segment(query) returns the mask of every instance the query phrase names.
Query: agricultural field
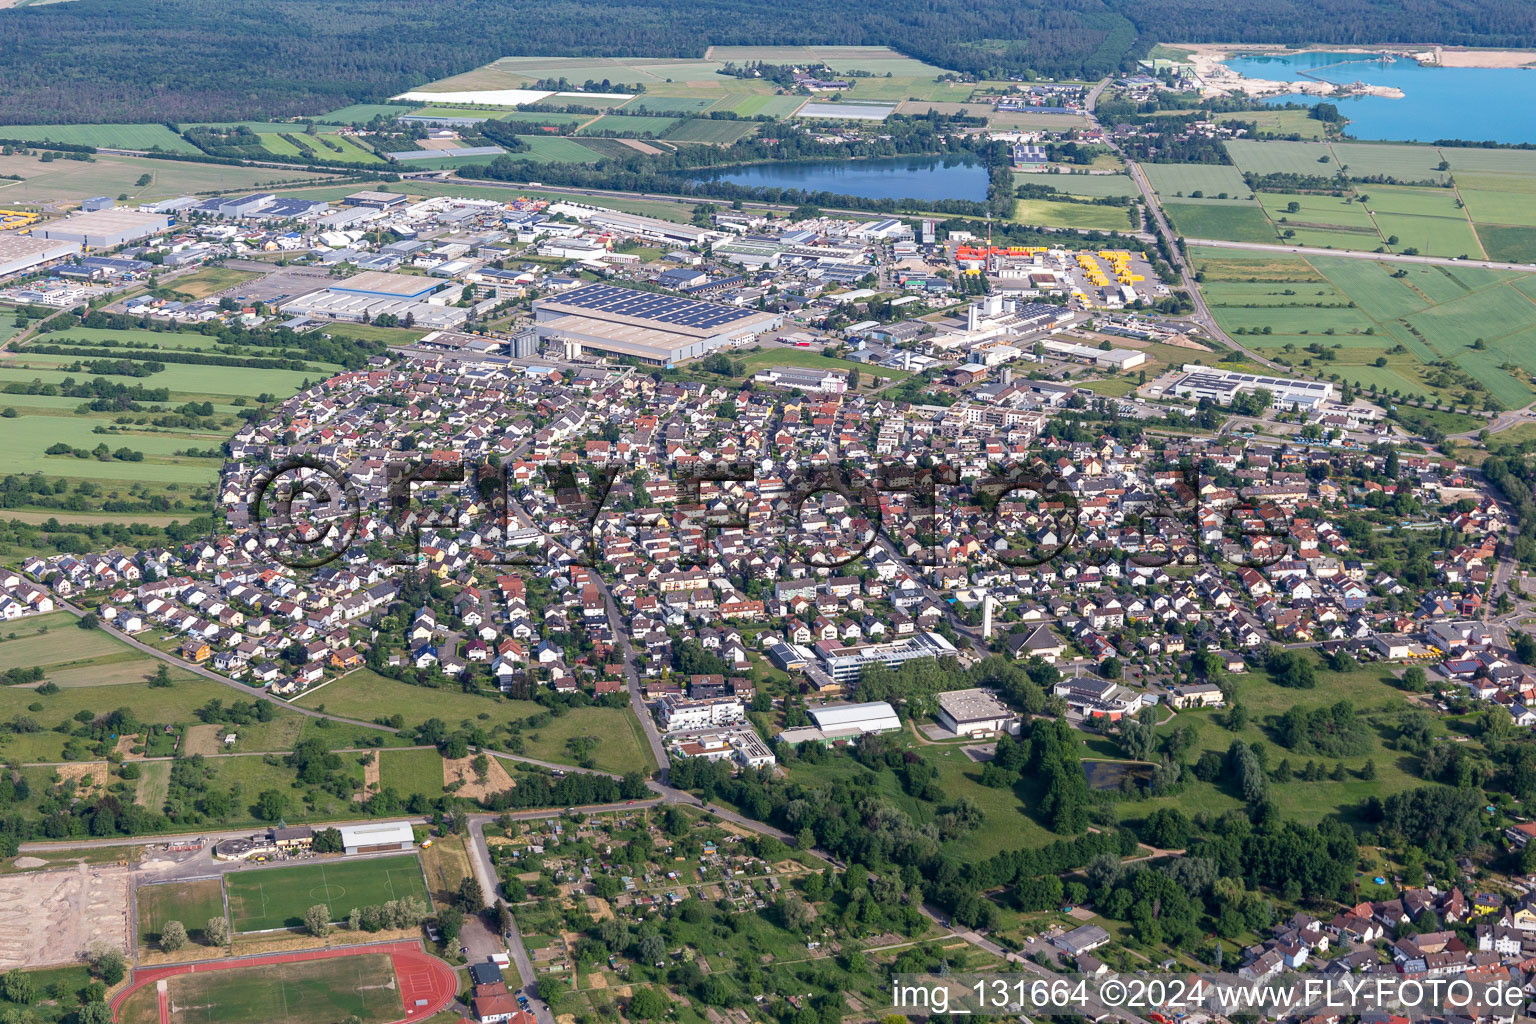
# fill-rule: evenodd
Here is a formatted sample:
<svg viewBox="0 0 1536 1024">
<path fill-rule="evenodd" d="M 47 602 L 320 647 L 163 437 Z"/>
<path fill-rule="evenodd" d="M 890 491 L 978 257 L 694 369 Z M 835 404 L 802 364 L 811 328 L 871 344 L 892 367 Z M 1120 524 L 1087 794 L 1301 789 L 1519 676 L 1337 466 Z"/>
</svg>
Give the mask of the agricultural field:
<svg viewBox="0 0 1536 1024">
<path fill-rule="evenodd" d="M 1530 402 L 1533 391 L 1505 366 L 1512 365 L 1528 373 L 1536 371 L 1536 280 L 1518 273 L 1469 267 L 1403 266 L 1352 259 L 1265 254 L 1249 257 L 1193 247 L 1190 255 L 1214 314 L 1225 330 L 1247 337 L 1246 343 L 1279 360 L 1367 387 L 1458 400 L 1470 378 L 1507 408 Z M 1333 354 L 1326 361 L 1305 349 L 1320 344 Z M 1445 360 L 1455 368 L 1446 370 L 1429 365 Z"/>
<path fill-rule="evenodd" d="M 227 891 L 233 929 L 238 932 L 254 932 L 302 926 L 305 911 L 312 905 L 323 904 L 330 908 L 332 921 L 343 921 L 352 909 L 413 897 L 427 901 L 427 891 L 419 860 L 415 854 L 362 860 L 324 860 L 297 866 L 266 868 L 237 873 L 227 877 Z"/>
<path fill-rule="evenodd" d="M 1131 213 L 1135 208 L 1044 200 L 1021 199 L 1016 201 L 1011 221 L 1017 223 L 1054 227 L 1124 231 L 1132 227 Z"/>
<path fill-rule="evenodd" d="M 394 117 L 416 112 L 416 107 L 388 104 L 373 104 L 361 103 L 347 106 L 316 118 L 317 122 L 325 124 L 365 124 L 377 116 Z"/>
<path fill-rule="evenodd" d="M 1099 198 L 1113 196 L 1140 196 L 1133 180 L 1127 174 L 1064 174 L 1025 172 L 1014 172 L 1014 181 L 1016 186 L 1036 184 L 1052 188 L 1060 193 L 1087 198 Z"/>
<path fill-rule="evenodd" d="M 1405 184 L 1428 181 L 1443 183 L 1449 178 L 1447 172 L 1439 167 L 1443 160 L 1440 149 L 1430 146 L 1335 142 L 1331 146 L 1332 155 L 1349 177 L 1356 180 L 1374 177 L 1392 178 Z"/>
<path fill-rule="evenodd" d="M 1294 110 L 1276 109 L 1247 111 L 1219 114 L 1214 118 L 1218 122 L 1244 122 L 1254 124 L 1260 133 L 1279 135 L 1297 134 L 1304 139 L 1321 140 L 1326 134 L 1326 126 L 1324 122 L 1310 116 L 1310 110 Z"/>
<path fill-rule="evenodd" d="M 98 195 L 128 195 L 134 201 L 162 198 L 202 192 L 243 190 L 322 179 L 330 175 L 296 169 L 250 168 L 99 154 L 89 161 L 57 160 L 45 163 L 36 156 L 0 155 L 0 175 L 19 175 L 22 181 L 0 180 L 0 205 L 18 206 L 57 202 L 66 203 Z M 151 180 L 143 186 L 137 183 L 147 174 Z"/>
<path fill-rule="evenodd" d="M 202 941 L 206 922 L 212 918 L 226 916 L 222 878 L 207 878 L 193 881 L 141 885 L 135 891 L 140 942 L 145 944 L 157 942 L 165 924 L 170 921 L 181 921 L 193 941 Z"/>
<path fill-rule="evenodd" d="M 1325 143 L 1278 141 L 1261 141 L 1237 139 L 1226 142 L 1227 153 L 1240 172 L 1261 174 L 1284 173 L 1308 176 L 1331 176 L 1338 172 L 1339 166 L 1329 145 Z"/>
<path fill-rule="evenodd" d="M 0 356 L 0 408 L 12 407 L 21 415 L 9 422 L 0 440 L 0 454 L 14 470 L 122 485 L 149 484 L 187 486 L 215 480 L 221 460 L 178 452 L 215 450 L 237 425 L 235 402 L 266 392 L 280 399 L 295 393 L 306 380 L 319 380 L 340 370 L 333 364 L 314 362 L 309 370 L 260 369 L 167 362 L 162 370 L 143 377 L 103 375 L 118 382 L 170 390 L 166 403 L 143 402 L 144 409 L 125 424 L 120 413 L 81 411 L 85 398 L 46 392 L 49 385 L 56 391 L 66 379 L 80 380 L 80 370 L 70 368 L 86 356 L 44 353 L 26 347 Z M 209 351 L 216 341 L 200 333 L 74 328 L 40 337 L 39 344 L 89 348 L 111 340 L 123 344 L 100 350 L 103 358 L 152 360 L 158 347 Z M 159 426 L 150 421 L 154 413 L 169 412 L 188 402 L 213 402 L 213 425 L 205 429 Z M 237 271 L 210 269 L 186 276 L 190 293 L 208 294 L 247 279 Z M 144 453 L 142 462 L 65 453 L 48 454 L 47 449 L 61 442 L 87 454 L 104 443 L 111 452 L 121 448 Z M 271 358 L 272 350 L 253 346 L 238 355 Z M 41 393 L 9 393 L 34 389 L 34 382 Z M 126 344 L 144 345 L 148 348 L 126 348 Z"/>
<path fill-rule="evenodd" d="M 47 142 L 104 148 L 148 150 L 159 149 L 169 153 L 197 154 L 200 150 L 162 124 L 112 124 L 88 125 L 0 125 L 0 138 L 38 143 Z"/>
<path fill-rule="evenodd" d="M 555 136 L 518 136 L 521 140 L 529 145 L 529 150 L 513 154 L 513 159 L 531 160 L 543 163 L 595 163 L 599 157 L 597 152 L 571 139 Z"/>
<path fill-rule="evenodd" d="M 621 135 L 659 137 L 681 122 L 675 118 L 617 114 L 607 114 L 591 121 L 578 130 L 577 135 L 593 133 L 606 133 L 610 132 Z"/>
<path fill-rule="evenodd" d="M 310 1024 L 318 1020 L 332 1021 L 355 1020 L 367 1024 L 378 1024 L 400 1018 L 402 1006 L 393 964 L 388 954 L 376 953 L 172 975 L 166 982 L 175 1024 Z M 120 1017 L 123 1024 L 155 1024 L 159 1020 L 156 987 L 146 984 L 124 1003 Z"/>
<path fill-rule="evenodd" d="M 1244 201 L 1177 200 L 1164 202 L 1164 209 L 1174 228 L 1184 237 L 1266 243 L 1274 243 L 1278 241 L 1276 232 L 1257 204 Z"/>
<path fill-rule="evenodd" d="M 750 121 L 716 120 L 702 118 L 685 120 L 667 131 L 662 137 L 668 141 L 681 142 L 696 142 L 723 145 L 729 145 L 758 131 L 760 124 Z"/>
<path fill-rule="evenodd" d="M 1151 184 L 1165 201 L 1181 197 L 1192 197 L 1195 192 L 1201 192 L 1203 198 L 1217 199 L 1225 192 L 1228 198 L 1245 199 L 1253 195 L 1237 168 L 1222 164 L 1167 164 L 1145 163 L 1142 168 Z"/>
</svg>

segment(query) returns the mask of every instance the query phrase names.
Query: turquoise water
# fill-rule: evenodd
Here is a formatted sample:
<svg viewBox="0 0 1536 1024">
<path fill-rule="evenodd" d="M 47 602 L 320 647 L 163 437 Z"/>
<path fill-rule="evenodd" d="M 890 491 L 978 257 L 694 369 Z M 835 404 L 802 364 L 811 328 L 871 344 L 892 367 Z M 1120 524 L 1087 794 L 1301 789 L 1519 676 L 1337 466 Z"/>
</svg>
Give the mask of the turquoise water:
<svg viewBox="0 0 1536 1024">
<path fill-rule="evenodd" d="M 1335 102 L 1350 122 L 1345 131 L 1359 139 L 1421 141 L 1456 139 L 1507 143 L 1536 142 L 1536 70 L 1426 67 L 1402 58 L 1387 64 L 1369 54 L 1322 52 L 1273 56 L 1243 56 L 1225 60 L 1226 66 L 1248 77 L 1292 81 L 1303 80 L 1300 70 L 1334 83 L 1362 82 L 1401 89 L 1403 98 L 1365 96 L 1340 99 L 1299 95 L 1270 98 L 1269 103 Z"/>
<path fill-rule="evenodd" d="M 914 156 L 833 161 L 787 161 L 725 168 L 700 176 L 747 186 L 789 188 L 815 192 L 821 191 L 873 199 L 940 199 L 985 200 L 989 179 L 987 169 L 973 157 Z"/>
</svg>

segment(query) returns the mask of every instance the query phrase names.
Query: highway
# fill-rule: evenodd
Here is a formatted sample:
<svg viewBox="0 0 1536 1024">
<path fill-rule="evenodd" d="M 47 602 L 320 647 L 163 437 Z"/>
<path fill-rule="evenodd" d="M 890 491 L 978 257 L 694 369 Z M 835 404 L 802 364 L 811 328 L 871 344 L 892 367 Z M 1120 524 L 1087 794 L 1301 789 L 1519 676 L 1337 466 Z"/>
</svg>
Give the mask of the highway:
<svg viewBox="0 0 1536 1024">
<path fill-rule="evenodd" d="M 1384 262 L 1438 266 L 1473 267 L 1531 273 L 1536 273 L 1536 265 L 1531 264 L 1374 252 L 1265 243 L 1257 243 L 1188 238 L 1186 244 L 1206 247 L 1264 252 L 1358 259 Z"/>
</svg>

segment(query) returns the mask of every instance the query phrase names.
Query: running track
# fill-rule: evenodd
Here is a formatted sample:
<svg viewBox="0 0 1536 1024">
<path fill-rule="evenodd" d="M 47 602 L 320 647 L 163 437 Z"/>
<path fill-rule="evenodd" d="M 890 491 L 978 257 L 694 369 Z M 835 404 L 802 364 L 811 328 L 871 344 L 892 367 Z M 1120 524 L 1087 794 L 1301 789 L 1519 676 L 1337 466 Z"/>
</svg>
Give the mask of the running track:
<svg viewBox="0 0 1536 1024">
<path fill-rule="evenodd" d="M 392 1024 L 414 1024 L 441 1011 L 453 1001 L 458 991 L 458 976 L 445 962 L 424 952 L 419 942 L 401 941 L 293 953 L 261 955 L 135 970 L 130 985 L 114 997 L 110 1004 L 114 1022 L 127 998 L 139 989 L 182 974 L 361 955 L 384 953 L 390 956 L 399 988 L 404 1016 Z M 159 996 L 160 1024 L 172 1024 L 168 996 L 163 991 Z"/>
</svg>

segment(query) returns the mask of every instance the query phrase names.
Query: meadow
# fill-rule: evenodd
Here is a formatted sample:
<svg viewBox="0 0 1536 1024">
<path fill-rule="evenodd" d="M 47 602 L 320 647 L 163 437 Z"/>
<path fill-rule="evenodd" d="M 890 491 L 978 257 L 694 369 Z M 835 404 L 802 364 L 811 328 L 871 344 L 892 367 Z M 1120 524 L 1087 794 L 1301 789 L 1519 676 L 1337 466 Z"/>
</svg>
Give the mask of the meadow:
<svg viewBox="0 0 1536 1024">
<path fill-rule="evenodd" d="M 1164 210 L 1176 231 L 1188 238 L 1201 238 L 1274 244 L 1279 240 L 1276 232 L 1257 204 L 1243 201 L 1189 201 L 1175 200 L 1163 202 Z"/>
<path fill-rule="evenodd" d="M 1190 196 L 1198 190 L 1205 198 L 1218 198 L 1225 192 L 1228 198 L 1249 198 L 1252 193 L 1238 169 L 1230 165 L 1218 164 L 1185 164 L 1145 163 L 1142 168 L 1153 187 L 1165 199 Z"/>
<path fill-rule="evenodd" d="M 1063 194 L 1089 198 L 1099 198 L 1113 196 L 1139 196 L 1139 192 L 1133 180 L 1126 174 L 1063 174 L 1024 172 L 1014 172 L 1014 182 L 1016 186 L 1036 184 L 1052 188 Z"/>
<path fill-rule="evenodd" d="M 227 877 L 228 902 L 235 932 L 253 932 L 302 926 L 306 909 L 321 903 L 329 908 L 332 922 L 345 920 L 351 909 L 382 904 L 390 900 L 414 897 L 427 901 L 426 887 L 418 857 L 413 854 L 360 860 L 327 860 L 289 867 L 266 868 L 236 873 Z"/>
</svg>

